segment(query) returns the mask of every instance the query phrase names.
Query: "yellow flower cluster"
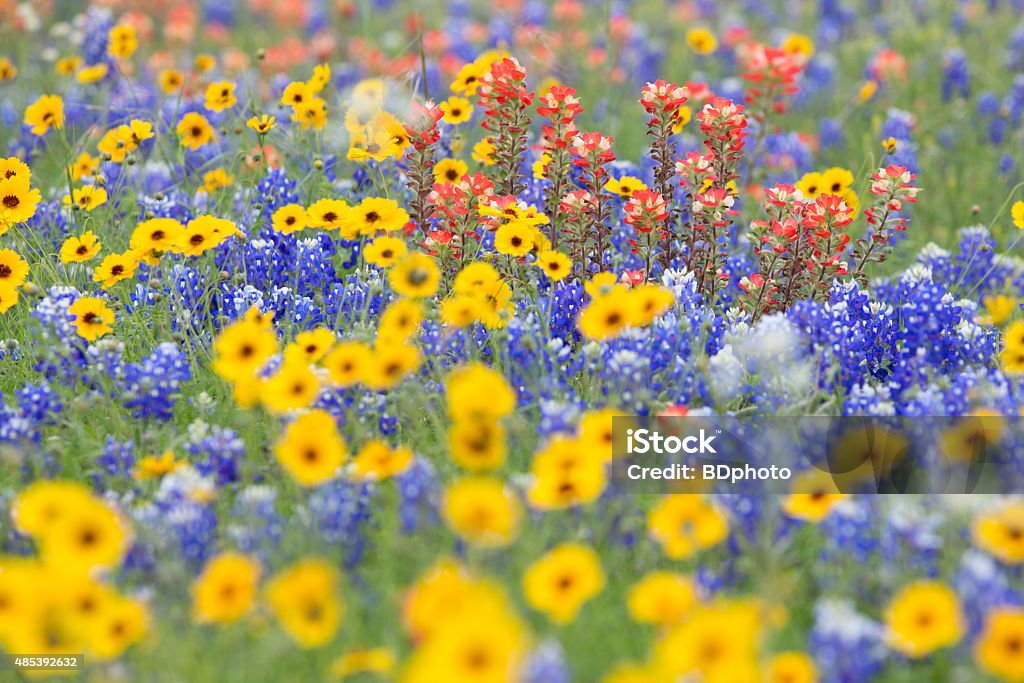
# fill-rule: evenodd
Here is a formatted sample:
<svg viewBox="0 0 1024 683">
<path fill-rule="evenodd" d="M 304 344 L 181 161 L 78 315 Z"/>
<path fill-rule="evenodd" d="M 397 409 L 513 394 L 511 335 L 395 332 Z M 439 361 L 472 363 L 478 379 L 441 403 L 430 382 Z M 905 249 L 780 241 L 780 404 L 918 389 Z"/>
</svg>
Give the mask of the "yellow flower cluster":
<svg viewBox="0 0 1024 683">
<path fill-rule="evenodd" d="M 80 484 L 56 480 L 39 480 L 20 492 L 12 507 L 12 517 L 17 530 L 34 541 L 39 554 L 32 558 L 0 556 L 0 644 L 6 652 L 61 655 L 81 653 L 94 660 L 105 661 L 117 658 L 147 634 L 149 618 L 147 607 L 141 599 L 121 594 L 105 577 L 120 564 L 131 543 L 130 527 L 119 513 Z"/>
<path fill-rule="evenodd" d="M 614 273 L 598 273 L 584 286 L 592 301 L 581 312 L 578 322 L 579 330 L 589 339 L 602 340 L 616 337 L 630 327 L 644 327 L 670 308 L 675 299 L 670 291 L 658 285 L 647 283 L 631 287 L 618 283 Z"/>
</svg>

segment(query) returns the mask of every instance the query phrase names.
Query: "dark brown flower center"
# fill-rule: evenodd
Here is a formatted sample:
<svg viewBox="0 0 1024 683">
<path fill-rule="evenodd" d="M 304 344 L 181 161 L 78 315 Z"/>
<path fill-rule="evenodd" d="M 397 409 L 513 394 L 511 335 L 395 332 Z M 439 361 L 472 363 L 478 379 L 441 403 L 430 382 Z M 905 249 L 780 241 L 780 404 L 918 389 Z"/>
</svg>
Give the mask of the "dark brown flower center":
<svg viewBox="0 0 1024 683">
<path fill-rule="evenodd" d="M 82 531 L 79 540 L 83 546 L 90 547 L 96 544 L 99 539 L 94 529 L 86 529 Z"/>
</svg>

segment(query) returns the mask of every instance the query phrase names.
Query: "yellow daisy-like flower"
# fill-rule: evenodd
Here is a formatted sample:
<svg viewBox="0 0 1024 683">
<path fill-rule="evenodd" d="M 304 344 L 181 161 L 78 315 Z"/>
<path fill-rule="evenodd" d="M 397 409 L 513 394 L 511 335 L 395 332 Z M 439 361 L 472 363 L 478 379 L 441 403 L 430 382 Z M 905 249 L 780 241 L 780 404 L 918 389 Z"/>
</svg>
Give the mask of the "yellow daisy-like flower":
<svg viewBox="0 0 1024 683">
<path fill-rule="evenodd" d="M 315 95 L 306 83 L 298 81 L 289 83 L 284 90 L 280 102 L 283 104 L 292 107 L 294 109 L 311 101 Z"/>
<path fill-rule="evenodd" d="M 454 125 L 458 125 L 467 121 L 471 118 L 473 111 L 473 107 L 467 99 L 454 96 L 439 105 L 443 115 L 443 120 L 447 123 Z"/>
<path fill-rule="evenodd" d="M 359 382 L 371 364 L 372 352 L 368 344 L 352 341 L 344 341 L 336 345 L 323 360 L 323 365 L 327 370 L 333 383 L 339 387 L 347 387 Z"/>
<path fill-rule="evenodd" d="M 858 99 L 862 102 L 867 102 L 876 94 L 879 87 L 878 81 L 873 80 L 869 80 L 864 82 L 858 91 Z"/>
<path fill-rule="evenodd" d="M 1014 606 L 992 608 L 986 616 L 983 628 L 974 645 L 975 659 L 982 670 L 998 677 L 1004 681 L 1011 682 L 1024 680 L 1024 650 L 1021 646 L 1024 641 L 1024 609 Z"/>
<path fill-rule="evenodd" d="M 82 262 L 90 260 L 97 255 L 100 250 L 102 245 L 97 236 L 91 231 L 87 231 L 81 235 L 68 237 L 63 244 L 60 251 L 60 259 L 64 264 Z"/>
<path fill-rule="evenodd" d="M 327 112 L 326 101 L 317 97 L 313 97 L 310 101 L 297 106 L 293 110 L 292 121 L 298 124 L 304 130 L 321 130 L 326 125 L 327 119 Z"/>
<path fill-rule="evenodd" d="M 807 653 L 796 651 L 786 651 L 775 655 L 768 663 L 768 675 L 766 683 L 818 683 L 819 675 L 817 667 L 813 659 Z"/>
<path fill-rule="evenodd" d="M 1004 337 L 1004 347 L 1000 354 L 1000 359 L 1005 372 L 1013 374 L 1024 374 L 1024 321 L 1018 320 L 1012 324 L 1006 329 Z"/>
<path fill-rule="evenodd" d="M 99 167 L 100 160 L 92 156 L 86 152 L 82 152 L 68 168 L 70 174 L 73 181 L 77 182 L 81 181 L 84 177 L 91 177 Z"/>
<path fill-rule="evenodd" d="M 80 209 L 86 211 L 90 211 L 107 203 L 108 199 L 108 193 L 104 188 L 91 185 L 87 185 L 73 190 L 73 195 L 65 195 L 63 199 L 63 205 L 68 206 L 75 205 Z"/>
<path fill-rule="evenodd" d="M 301 206 L 297 204 L 288 204 L 277 209 L 272 216 L 271 223 L 274 230 L 283 234 L 290 234 L 305 229 L 308 225 L 308 218 L 306 210 Z"/>
<path fill-rule="evenodd" d="M 28 165 L 16 157 L 12 157 L 4 158 L 0 157 L 0 180 L 15 180 L 29 183 L 31 179 L 31 170 Z"/>
<path fill-rule="evenodd" d="M 689 558 L 697 552 L 711 547 L 725 540 L 729 533 L 728 519 L 715 504 L 699 495 L 693 494 L 678 494 L 664 497 L 651 511 L 648 516 L 648 528 L 651 535 L 661 546 L 666 556 L 676 560 Z"/>
<path fill-rule="evenodd" d="M 480 320 L 484 313 L 486 305 L 483 299 L 470 295 L 456 295 L 444 300 L 441 305 L 441 319 L 444 324 L 455 327 L 464 327 Z"/>
<path fill-rule="evenodd" d="M 229 551 L 215 556 L 208 560 L 199 576 L 193 581 L 191 589 L 192 599 L 192 619 L 198 623 L 209 623 L 226 624 L 236 622 L 250 612 L 255 605 L 259 579 L 261 571 L 259 561 L 254 557 Z"/>
<path fill-rule="evenodd" d="M 128 24 L 122 24 L 112 27 L 108 34 L 108 54 L 115 59 L 129 59 L 138 47 L 138 40 L 135 27 Z"/>
<path fill-rule="evenodd" d="M 92 65 L 80 69 L 75 75 L 75 79 L 82 84 L 94 84 L 104 79 L 109 74 L 109 67 L 105 62 L 100 64 Z"/>
<path fill-rule="evenodd" d="M 978 318 L 978 322 L 991 325 L 1000 326 L 1007 322 L 1018 308 L 1018 298 L 1014 296 L 1000 295 L 982 296 L 982 303 L 986 313 Z"/>
<path fill-rule="evenodd" d="M 64 118 L 64 103 L 62 97 L 55 95 L 43 95 L 26 109 L 24 117 L 24 123 L 30 126 L 33 134 L 37 136 L 43 136 L 49 131 L 51 127 L 59 129 L 63 128 Z"/>
<path fill-rule="evenodd" d="M 218 168 L 207 172 L 203 175 L 204 189 L 208 192 L 214 192 L 219 189 L 230 186 L 234 181 L 234 177 L 228 174 L 224 168 Z"/>
<path fill-rule="evenodd" d="M 854 181 L 854 177 L 853 173 L 846 169 L 834 167 L 824 171 L 821 175 L 822 182 L 821 191 L 830 194 L 843 196 L 850 189 Z"/>
<path fill-rule="evenodd" d="M 572 270 L 572 263 L 568 256 L 560 252 L 549 250 L 540 253 L 537 258 L 537 264 L 545 273 L 551 281 L 556 282 L 561 280 L 568 276 Z"/>
<path fill-rule="evenodd" d="M 824 179 L 820 173 L 814 172 L 809 172 L 800 178 L 795 186 L 803 195 L 805 199 L 812 201 L 825 191 Z"/>
<path fill-rule="evenodd" d="M 483 417 L 458 420 L 449 428 L 448 437 L 452 459 L 462 468 L 474 472 L 496 469 L 505 462 L 506 455 L 505 430 L 499 421 Z"/>
<path fill-rule="evenodd" d="M 214 341 L 214 359 L 211 367 L 221 377 L 230 381 L 235 381 L 250 378 L 277 350 L 277 341 L 271 329 L 255 320 L 244 319 L 233 323 L 225 327 Z"/>
<path fill-rule="evenodd" d="M 275 116 L 263 115 L 261 116 L 252 116 L 247 122 L 247 127 L 260 135 L 265 135 L 276 127 L 276 120 Z"/>
<path fill-rule="evenodd" d="M 194 151 L 199 149 L 213 140 L 215 136 L 213 127 L 205 116 L 196 112 L 190 112 L 184 115 L 176 127 L 176 132 L 180 138 L 182 146 Z"/>
<path fill-rule="evenodd" d="M 69 313 L 74 316 L 73 324 L 79 336 L 88 341 L 92 341 L 113 331 L 111 325 L 114 321 L 115 317 L 113 312 L 102 299 L 91 297 L 80 297 L 68 309 Z"/>
<path fill-rule="evenodd" d="M 307 487 L 316 486 L 334 478 L 347 456 L 345 445 L 338 431 L 336 422 L 331 415 L 321 410 L 313 410 L 298 417 L 288 425 L 281 440 L 275 447 L 275 454 L 282 467 L 301 485 Z"/>
<path fill-rule="evenodd" d="M 954 591 L 941 582 L 924 580 L 907 585 L 895 595 L 886 612 L 886 624 L 891 645 L 908 657 L 918 659 L 925 657 L 938 650 L 954 645 L 963 637 L 966 626 L 959 599 Z"/>
<path fill-rule="evenodd" d="M 159 73 L 158 82 L 161 91 L 168 95 L 174 94 L 180 91 L 184 85 L 185 81 L 185 76 L 181 71 L 174 69 L 164 69 Z"/>
<path fill-rule="evenodd" d="M 308 407 L 313 403 L 320 391 L 320 384 L 317 376 L 303 360 L 290 359 L 281 366 L 279 370 L 261 383 L 259 393 L 260 400 L 270 412 L 280 414 Z"/>
<path fill-rule="evenodd" d="M 389 272 L 389 281 L 394 290 L 400 295 L 411 298 L 426 298 L 435 294 L 440 283 L 440 271 L 434 259 L 426 254 L 419 252 L 413 252 L 398 260 Z"/>
<path fill-rule="evenodd" d="M 483 77 L 487 70 L 487 66 L 476 62 L 472 62 L 463 66 L 456 76 L 450 87 L 453 92 L 470 97 L 474 96 L 482 81 Z"/>
<path fill-rule="evenodd" d="M 317 201 L 307 208 L 308 226 L 328 230 L 340 229 L 344 223 L 350 207 L 344 200 L 326 198 Z"/>
<path fill-rule="evenodd" d="M 196 72 L 201 74 L 211 70 L 215 67 L 217 62 L 215 57 L 210 54 L 205 53 L 196 55 L 193 63 L 193 67 Z"/>
<path fill-rule="evenodd" d="M 495 162 L 494 158 L 495 148 L 490 138 L 484 138 L 474 145 L 471 156 L 473 160 L 482 165 L 489 166 L 493 165 Z"/>
<path fill-rule="evenodd" d="M 717 39 L 714 34 L 705 28 L 698 27 L 690 29 L 686 35 L 686 42 L 692 51 L 700 55 L 707 55 L 713 53 L 717 49 L 718 43 Z"/>
<path fill-rule="evenodd" d="M 76 55 L 61 58 L 56 61 L 54 69 L 57 74 L 68 76 L 74 74 L 82 64 L 82 58 Z"/>
<path fill-rule="evenodd" d="M 150 255 L 156 252 L 164 252 L 173 250 L 176 241 L 185 228 L 179 221 L 171 218 L 154 218 L 141 222 L 133 231 L 130 241 L 130 247 L 137 252 Z"/>
<path fill-rule="evenodd" d="M 378 345 L 390 343 L 404 343 L 417 332 L 424 318 L 422 306 L 418 300 L 400 299 L 390 304 L 381 315 L 378 324 L 377 341 Z"/>
<path fill-rule="evenodd" d="M 132 478 L 138 481 L 145 481 L 162 477 L 167 474 L 177 471 L 186 465 L 185 462 L 177 460 L 173 451 L 168 450 L 159 456 L 152 455 L 143 457 L 132 471 Z"/>
<path fill-rule="evenodd" d="M 636 302 L 625 289 L 613 289 L 608 294 L 596 298 L 583 309 L 577 323 L 578 328 L 586 337 L 596 340 L 610 339 L 617 336 L 636 320 Z"/>
<path fill-rule="evenodd" d="M 802 55 L 806 58 L 810 58 L 814 54 L 815 48 L 813 41 L 808 36 L 798 33 L 792 33 L 782 42 L 781 49 L 788 53 L 794 53 Z"/>
<path fill-rule="evenodd" d="M 0 283 L 6 284 L 15 287 L 19 287 L 25 283 L 29 273 L 29 265 L 21 255 L 10 249 L 2 249 L 0 252 Z"/>
<path fill-rule="evenodd" d="M 384 480 L 402 473 L 413 463 L 413 453 L 410 449 L 402 447 L 393 448 L 381 440 L 372 440 L 363 446 L 353 460 L 350 472 L 350 476 L 357 481 L 374 480 L 379 481 Z"/>
<path fill-rule="evenodd" d="M 128 548 L 130 541 L 129 531 L 120 515 L 100 499 L 91 498 L 73 505 L 66 515 L 57 520 L 41 539 L 41 555 L 55 566 L 60 566 L 86 572 L 115 566 L 120 562 Z"/>
<path fill-rule="evenodd" d="M 460 160 L 448 158 L 443 159 L 436 163 L 433 169 L 433 173 L 436 179 L 440 183 L 457 183 L 462 177 L 468 173 L 468 167 L 466 163 Z"/>
<path fill-rule="evenodd" d="M 0 235 L 4 234 L 11 225 L 25 222 L 35 215 L 37 206 L 41 199 L 40 191 L 30 187 L 28 175 L 13 175 L 7 178 L 0 178 Z"/>
<path fill-rule="evenodd" d="M 677 110 L 676 119 L 672 127 L 673 133 L 677 134 L 681 133 L 686 126 L 692 119 L 693 114 L 692 109 L 688 106 L 682 106 Z"/>
<path fill-rule="evenodd" d="M 363 251 L 363 257 L 367 263 L 384 268 L 389 268 L 408 253 L 408 248 L 405 242 L 398 238 L 385 235 L 381 235 L 368 244 Z"/>
<path fill-rule="evenodd" d="M 1017 201 L 1012 205 L 1011 213 L 1013 224 L 1019 229 L 1024 230 L 1024 201 Z"/>
<path fill-rule="evenodd" d="M 456 480 L 445 491 L 442 503 L 442 514 L 449 527 L 461 538 L 471 544 L 484 547 L 504 547 L 510 544 L 518 535 L 523 513 L 522 504 L 505 482 L 498 478 L 481 476 L 473 476 Z"/>
<path fill-rule="evenodd" d="M 323 63 L 314 67 L 312 76 L 306 83 L 312 93 L 319 93 L 330 83 L 331 71 L 329 64 Z"/>
<path fill-rule="evenodd" d="M 221 112 L 234 106 L 238 103 L 235 95 L 236 84 L 228 81 L 210 83 L 205 92 L 205 108 L 210 111 Z"/>
<path fill-rule="evenodd" d="M 369 356 L 369 360 L 360 377 L 363 384 L 372 389 L 382 391 L 392 389 L 403 381 L 408 375 L 416 370 L 420 363 L 420 354 L 416 347 L 402 343 L 386 343 L 377 345 Z"/>
<path fill-rule="evenodd" d="M 18 71 L 15 65 L 6 57 L 2 57 L 0 60 L 0 82 L 12 80 L 17 76 Z"/>
<path fill-rule="evenodd" d="M 631 617 L 639 623 L 647 623 L 668 625 L 680 622 L 693 608 L 697 602 L 697 594 L 694 580 L 689 576 L 662 571 L 656 571 L 648 574 L 630 588 L 627 598 L 627 606 Z"/>
<path fill-rule="evenodd" d="M 335 334 L 329 329 L 323 327 L 298 333 L 293 343 L 289 344 L 285 351 L 285 360 L 300 360 L 306 363 L 315 363 L 321 360 L 330 349 L 335 340 Z"/>
<path fill-rule="evenodd" d="M 623 176 L 622 178 L 616 179 L 609 179 L 603 188 L 607 191 L 624 198 L 630 198 L 635 191 L 648 189 L 646 185 L 638 178 L 630 176 Z"/>
<path fill-rule="evenodd" d="M 119 282 L 133 276 L 138 266 L 139 262 L 136 254 L 130 251 L 125 253 L 108 255 L 95 270 L 93 274 L 93 281 L 100 283 L 104 289 L 109 289 Z"/>
<path fill-rule="evenodd" d="M 266 588 L 266 599 L 271 611 L 285 632 L 301 647 L 309 649 L 325 645 L 334 637 L 344 613 L 343 604 L 337 592 L 337 573 L 330 564 L 320 559 L 305 559 L 294 564 L 272 577 Z"/>
<path fill-rule="evenodd" d="M 410 219 L 409 214 L 393 200 L 384 198 L 369 197 L 347 210 L 342 227 L 342 236 L 350 240 L 361 235 L 372 236 L 379 232 L 390 232 L 402 228 Z"/>
<path fill-rule="evenodd" d="M 7 284 L 0 284 L 0 313 L 3 313 L 9 310 L 18 303 L 20 297 L 17 288 Z"/>
<path fill-rule="evenodd" d="M 605 579 L 597 553 L 589 547 L 574 543 L 566 543 L 555 548 L 526 569 L 523 579 L 523 588 L 527 603 L 533 608 L 546 614 L 555 624 L 566 624 L 572 622 L 583 604 L 597 595 L 603 588 Z"/>
<path fill-rule="evenodd" d="M 524 221 L 514 220 L 503 225 L 496 230 L 494 245 L 498 252 L 502 254 L 517 257 L 526 256 L 535 246 L 536 229 Z"/>
<path fill-rule="evenodd" d="M 120 126 L 106 132 L 97 145 L 97 149 L 111 161 L 118 164 L 123 163 L 129 153 L 137 147 L 130 133 L 130 129 L 126 126 Z"/>
</svg>

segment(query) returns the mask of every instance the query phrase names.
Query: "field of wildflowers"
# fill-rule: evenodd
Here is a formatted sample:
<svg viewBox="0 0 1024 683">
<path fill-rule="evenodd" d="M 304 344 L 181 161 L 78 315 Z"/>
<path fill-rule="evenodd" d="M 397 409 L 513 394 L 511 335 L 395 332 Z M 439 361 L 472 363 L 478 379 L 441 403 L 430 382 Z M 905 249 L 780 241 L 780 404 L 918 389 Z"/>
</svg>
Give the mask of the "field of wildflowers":
<svg viewBox="0 0 1024 683">
<path fill-rule="evenodd" d="M 963 419 L 939 437 L 951 454 L 999 442 L 1008 472 L 1024 474 L 1024 258 L 1024 2 L 1020 0 L 495 0 L 30 0 L 0 0 L 0 652 L 14 656 L 84 655 L 83 681 L 396 681 L 403 683 L 821 683 L 1024 680 L 1024 501 L 1011 495 L 868 495 L 839 490 L 827 477 L 798 477 L 787 494 L 757 495 L 712 491 L 637 496 L 610 478 L 615 416 L 868 416 Z M 0 681 L 69 674 L 4 670 Z"/>
</svg>

